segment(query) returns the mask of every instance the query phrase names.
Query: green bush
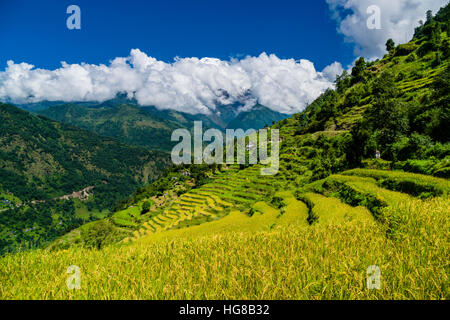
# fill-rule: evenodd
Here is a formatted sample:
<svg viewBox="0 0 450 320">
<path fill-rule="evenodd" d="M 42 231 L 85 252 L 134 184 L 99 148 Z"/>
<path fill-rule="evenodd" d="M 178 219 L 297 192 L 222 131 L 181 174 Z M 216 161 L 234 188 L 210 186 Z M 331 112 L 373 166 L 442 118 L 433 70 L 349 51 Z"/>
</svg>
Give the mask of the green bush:
<svg viewBox="0 0 450 320">
<path fill-rule="evenodd" d="M 391 163 L 392 162 L 381 159 L 366 159 L 362 161 L 362 166 L 367 169 L 372 169 L 387 170 L 391 169 Z"/>
<path fill-rule="evenodd" d="M 424 42 L 417 50 L 417 54 L 419 57 L 423 57 L 429 52 L 433 50 L 433 44 L 430 42 Z"/>
<path fill-rule="evenodd" d="M 365 206 L 374 216 L 376 218 L 380 219 L 381 209 L 388 205 L 376 197 L 370 194 L 366 194 L 358 191 L 346 184 L 332 179 L 328 179 L 324 181 L 323 186 L 329 193 L 329 195 L 339 198 L 343 202 L 352 206 Z"/>
<path fill-rule="evenodd" d="M 354 169 L 341 173 L 344 175 L 373 178 L 377 180 L 377 184 L 383 187 L 391 190 L 403 192 L 415 196 L 419 196 L 423 193 L 429 193 L 435 196 L 450 194 L 450 183 L 446 180 L 426 175 L 397 171 L 370 170 L 364 169 Z"/>
<path fill-rule="evenodd" d="M 405 62 L 414 62 L 417 58 L 416 54 L 414 53 L 410 53 L 412 54 L 409 54 L 405 60 Z"/>
<path fill-rule="evenodd" d="M 449 178 L 450 166 L 450 157 L 447 157 L 441 160 L 437 159 L 420 160 L 408 159 L 410 160 L 395 163 L 394 168 L 395 169 L 411 172 L 430 175 L 443 178 Z"/>
<path fill-rule="evenodd" d="M 414 51 L 417 47 L 414 43 L 405 43 L 407 44 L 402 44 L 398 45 L 395 51 L 395 56 L 404 56 L 408 55 Z"/>
<path fill-rule="evenodd" d="M 286 206 L 287 205 L 283 198 L 276 196 L 274 196 L 270 202 L 275 208 L 280 209 Z"/>
<path fill-rule="evenodd" d="M 152 204 L 148 201 L 145 201 L 142 206 L 141 214 L 144 214 L 150 211 L 151 205 Z"/>
<path fill-rule="evenodd" d="M 81 230 L 81 240 L 84 246 L 88 248 L 101 249 L 107 245 L 112 244 L 118 241 L 124 237 L 124 233 L 119 231 L 109 220 L 101 220 L 84 226 Z"/>
<path fill-rule="evenodd" d="M 302 190 L 297 190 L 294 195 L 296 199 L 305 203 L 308 209 L 308 215 L 307 222 L 311 225 L 316 222 L 317 222 L 319 217 L 316 214 L 313 210 L 314 206 L 315 206 L 312 200 L 308 198 Z"/>
<path fill-rule="evenodd" d="M 398 191 L 409 194 L 413 196 L 422 198 L 434 196 L 442 194 L 440 190 L 431 185 L 421 184 L 417 183 L 417 181 L 413 180 L 391 178 L 389 179 L 381 179 L 377 182 L 381 187 L 396 191 Z"/>
<path fill-rule="evenodd" d="M 408 159 L 410 160 L 399 162 L 397 162 L 394 166 L 395 169 L 405 170 L 403 171 L 418 173 L 423 174 L 427 174 L 431 175 L 432 173 L 432 169 L 435 164 L 435 161 L 431 160 L 416 160 Z"/>
</svg>

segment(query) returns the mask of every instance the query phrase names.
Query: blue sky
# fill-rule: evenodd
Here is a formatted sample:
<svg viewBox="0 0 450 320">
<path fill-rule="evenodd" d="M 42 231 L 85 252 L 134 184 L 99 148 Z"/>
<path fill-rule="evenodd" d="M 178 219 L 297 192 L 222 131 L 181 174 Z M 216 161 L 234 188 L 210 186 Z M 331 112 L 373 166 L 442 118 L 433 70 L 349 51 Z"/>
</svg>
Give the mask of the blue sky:
<svg viewBox="0 0 450 320">
<path fill-rule="evenodd" d="M 23 0 L 0 0 L 0 70 L 6 67 L 6 60 L 31 63 L 37 67 L 52 69 L 59 67 L 62 60 L 71 63 L 85 62 L 94 64 L 105 63 L 116 57 L 127 56 L 131 48 L 137 48 L 156 58 L 167 62 L 172 61 L 175 56 L 186 57 L 215 57 L 227 61 L 230 57 L 255 56 L 262 52 L 273 53 L 282 58 L 309 59 L 320 70 L 334 61 L 340 61 L 345 65 L 354 61 L 353 46 L 343 41 L 343 35 L 337 33 L 337 22 L 331 18 L 331 13 L 325 1 L 276 0 L 278 1 L 254 0 L 246 1 L 238 0 L 216 1 L 211 0 L 157 1 L 131 0 L 124 1 L 110 0 L 35 1 Z M 66 25 L 66 8 L 71 4 L 77 4 L 81 9 L 82 30 L 67 30 Z"/>
</svg>

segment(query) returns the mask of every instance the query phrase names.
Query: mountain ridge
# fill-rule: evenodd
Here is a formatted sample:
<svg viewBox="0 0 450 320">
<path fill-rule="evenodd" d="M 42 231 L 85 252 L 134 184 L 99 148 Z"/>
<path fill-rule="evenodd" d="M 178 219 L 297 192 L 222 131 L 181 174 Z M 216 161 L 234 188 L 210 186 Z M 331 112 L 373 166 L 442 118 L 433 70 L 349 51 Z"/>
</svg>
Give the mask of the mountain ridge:
<svg viewBox="0 0 450 320">
<path fill-rule="evenodd" d="M 82 104 L 69 104 L 55 105 L 45 109 L 37 111 L 38 114 L 57 121 L 77 126 L 100 134 L 118 139 L 127 144 L 166 151 L 170 151 L 175 144 L 170 140 L 172 131 L 179 129 L 185 129 L 192 130 L 194 121 L 202 121 L 203 128 L 216 128 L 220 130 L 241 128 L 245 130 L 252 128 L 256 130 L 287 117 L 287 115 L 273 111 L 266 107 L 256 104 L 252 109 L 239 112 L 240 105 L 217 106 L 217 114 L 207 115 L 199 114 L 193 115 L 170 110 L 159 110 L 154 107 L 144 107 L 131 103 L 117 103 L 113 100 L 94 106 L 88 107 Z"/>
</svg>

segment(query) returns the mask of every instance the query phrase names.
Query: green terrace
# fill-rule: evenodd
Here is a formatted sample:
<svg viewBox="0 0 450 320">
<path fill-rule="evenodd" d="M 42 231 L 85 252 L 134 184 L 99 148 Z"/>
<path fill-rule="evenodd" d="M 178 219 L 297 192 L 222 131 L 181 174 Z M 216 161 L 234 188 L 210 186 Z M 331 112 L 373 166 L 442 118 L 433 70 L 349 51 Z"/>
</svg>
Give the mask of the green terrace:
<svg viewBox="0 0 450 320">
<path fill-rule="evenodd" d="M 116 213 L 113 217 L 113 222 L 120 226 L 127 226 L 135 228 L 132 235 L 123 241 L 127 242 L 132 241 L 149 234 L 188 227 L 220 219 L 227 215 L 234 210 L 244 210 L 274 193 L 274 176 L 262 176 L 260 172 L 261 166 L 256 165 L 239 171 L 236 170 L 237 166 L 233 166 L 213 175 L 213 182 L 205 184 L 198 188 L 193 189 L 179 196 L 172 193 L 167 193 L 167 204 L 156 211 L 140 217 L 135 216 L 139 213 L 139 208 L 145 200 L 141 201 L 138 205 Z M 131 222 L 124 224 L 123 218 Z M 139 220 L 144 221 L 138 225 Z"/>
<path fill-rule="evenodd" d="M 212 234 L 217 232 L 247 230 L 262 231 L 285 226 L 332 225 L 358 221 L 362 223 L 380 223 L 392 226 L 391 217 L 384 215 L 385 209 L 394 207 L 401 203 L 405 203 L 414 197 L 447 196 L 450 189 L 450 185 L 447 180 L 424 175 L 396 171 L 361 169 L 349 170 L 306 185 L 296 191 L 292 189 L 283 190 L 276 177 L 259 175 L 260 166 L 253 166 L 238 172 L 226 170 L 215 176 L 212 182 L 192 190 L 176 198 L 159 213 L 141 224 L 124 242 L 129 242 L 142 238 L 143 241 L 171 237 Z"/>
</svg>

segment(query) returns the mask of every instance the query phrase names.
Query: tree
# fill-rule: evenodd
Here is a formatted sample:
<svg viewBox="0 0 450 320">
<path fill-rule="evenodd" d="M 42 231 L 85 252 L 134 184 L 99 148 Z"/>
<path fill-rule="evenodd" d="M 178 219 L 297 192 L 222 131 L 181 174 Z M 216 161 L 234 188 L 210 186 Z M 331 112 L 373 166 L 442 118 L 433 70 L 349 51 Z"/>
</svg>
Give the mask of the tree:
<svg viewBox="0 0 450 320">
<path fill-rule="evenodd" d="M 361 166 L 362 159 L 365 155 L 367 142 L 369 139 L 371 133 L 369 129 L 367 124 L 362 121 L 358 121 L 352 128 L 350 133 L 352 138 L 350 143 L 345 146 L 346 159 L 348 162 L 349 167 L 357 167 Z"/>
<path fill-rule="evenodd" d="M 82 239 L 85 246 L 88 247 L 100 249 L 106 244 L 108 243 L 108 240 L 111 236 L 113 232 L 113 228 L 110 222 L 101 220 L 85 230 L 86 231 L 82 231 Z"/>
<path fill-rule="evenodd" d="M 141 214 L 144 214 L 150 211 L 151 205 L 149 201 L 145 201 L 143 204 Z"/>
<path fill-rule="evenodd" d="M 378 146 L 384 150 L 389 150 L 385 154 L 390 161 L 392 158 L 391 148 L 393 144 L 408 133 L 409 127 L 409 119 L 408 115 L 409 109 L 408 105 L 395 99 L 390 99 L 382 98 L 384 99 L 379 99 L 368 109 L 367 120 L 372 128 L 374 129 L 374 137 Z"/>
<path fill-rule="evenodd" d="M 342 93 L 350 86 L 351 82 L 350 76 L 346 70 L 345 69 L 341 75 L 337 75 L 335 82 L 336 86 L 336 89 L 338 93 Z"/>
<path fill-rule="evenodd" d="M 437 51 L 435 56 L 436 56 L 435 60 L 433 62 L 433 66 L 435 67 L 439 66 L 442 62 L 440 53 L 438 52 L 440 51 Z"/>
<path fill-rule="evenodd" d="M 359 82 L 363 80 L 363 73 L 366 67 L 366 63 L 364 57 L 360 57 L 357 61 L 356 59 L 355 65 L 352 69 L 352 73 L 350 74 L 354 77 L 353 78 L 354 83 Z"/>
<path fill-rule="evenodd" d="M 387 99 L 392 98 L 396 96 L 397 92 L 394 75 L 390 71 L 385 71 L 373 81 L 372 86 L 372 93 L 375 99 L 376 100 Z"/>
<path fill-rule="evenodd" d="M 386 49 L 390 54 L 395 48 L 395 43 L 392 39 L 388 39 L 386 43 Z"/>
<path fill-rule="evenodd" d="M 429 9 L 426 13 L 426 24 L 430 23 L 432 21 L 433 17 L 432 11 L 430 10 Z"/>
</svg>

